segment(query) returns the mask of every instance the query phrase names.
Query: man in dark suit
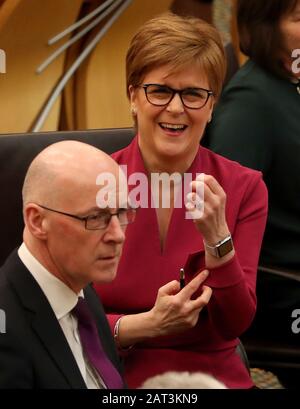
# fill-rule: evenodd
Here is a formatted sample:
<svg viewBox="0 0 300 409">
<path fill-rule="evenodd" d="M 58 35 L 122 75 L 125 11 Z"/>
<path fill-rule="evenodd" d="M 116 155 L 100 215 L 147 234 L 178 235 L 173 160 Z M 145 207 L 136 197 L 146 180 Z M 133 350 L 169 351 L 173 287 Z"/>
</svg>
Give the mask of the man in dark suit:
<svg viewBox="0 0 300 409">
<path fill-rule="evenodd" d="M 128 199 L 120 193 L 127 187 L 117 164 L 106 154 L 89 145 L 73 141 L 65 141 L 51 145 L 40 153 L 32 162 L 26 175 L 23 188 L 24 241 L 20 248 L 11 254 L 0 271 L 0 310 L 6 314 L 5 331 L 0 334 L 0 388 L 124 388 L 120 373 L 121 369 L 113 338 L 101 304 L 90 283 L 99 282 L 108 283 L 114 279 L 124 240 L 124 231 L 127 224 L 135 217 L 125 203 L 120 203 L 119 197 Z M 76 309 L 81 300 L 96 329 L 97 346 L 100 350 L 95 360 L 86 343 L 87 333 L 80 330 L 86 323 L 81 324 Z M 108 208 L 101 202 L 98 195 L 103 186 L 97 177 L 107 171 L 117 181 L 116 185 L 106 186 L 108 197 L 116 199 L 115 205 Z"/>
</svg>

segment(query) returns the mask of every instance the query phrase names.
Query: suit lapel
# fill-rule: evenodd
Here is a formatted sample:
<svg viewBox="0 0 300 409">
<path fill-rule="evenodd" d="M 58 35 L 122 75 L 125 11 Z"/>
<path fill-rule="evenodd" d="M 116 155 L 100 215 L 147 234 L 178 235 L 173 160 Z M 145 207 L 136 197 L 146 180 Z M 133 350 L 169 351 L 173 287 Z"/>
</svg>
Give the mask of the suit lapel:
<svg viewBox="0 0 300 409">
<path fill-rule="evenodd" d="M 10 268 L 7 277 L 13 286 L 19 297 L 25 309 L 30 311 L 30 315 L 31 325 L 33 330 L 39 338 L 45 349 L 51 357 L 71 388 L 86 388 L 86 386 L 77 364 L 58 321 L 46 297 L 33 277 L 18 257 L 17 252 L 13 252 L 8 261 Z"/>
<path fill-rule="evenodd" d="M 52 310 L 49 312 L 45 310 L 39 310 L 34 317 L 32 321 L 32 327 L 57 366 L 69 384 L 71 388 L 81 389 L 86 387 L 77 364 L 71 351 L 61 328 Z"/>
</svg>

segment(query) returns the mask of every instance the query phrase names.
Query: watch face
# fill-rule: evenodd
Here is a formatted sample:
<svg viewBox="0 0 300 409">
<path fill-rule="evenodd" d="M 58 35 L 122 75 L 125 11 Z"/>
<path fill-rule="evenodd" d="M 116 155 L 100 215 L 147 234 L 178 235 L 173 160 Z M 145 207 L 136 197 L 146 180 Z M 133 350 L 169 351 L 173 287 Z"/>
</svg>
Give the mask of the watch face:
<svg viewBox="0 0 300 409">
<path fill-rule="evenodd" d="M 228 239 L 228 240 L 218 247 L 219 258 L 220 257 L 222 257 L 229 253 L 233 248 L 232 240 L 230 236 Z"/>
</svg>

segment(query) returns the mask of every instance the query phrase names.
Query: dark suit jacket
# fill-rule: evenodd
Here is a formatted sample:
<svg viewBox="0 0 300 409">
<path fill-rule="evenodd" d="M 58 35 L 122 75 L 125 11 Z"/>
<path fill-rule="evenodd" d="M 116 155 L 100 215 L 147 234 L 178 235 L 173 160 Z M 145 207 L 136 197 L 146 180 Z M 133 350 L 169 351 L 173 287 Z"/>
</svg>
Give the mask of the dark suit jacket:
<svg viewBox="0 0 300 409">
<path fill-rule="evenodd" d="M 48 301 L 41 289 L 18 256 L 16 249 L 9 257 L 4 265 L 0 270 L 0 309 L 6 313 L 6 333 L 0 333 L 0 388 L 57 388 L 62 389 L 87 388 L 62 330 Z M 120 364 L 111 333 L 103 308 L 92 287 L 88 286 L 84 291 L 86 300 L 94 315 L 97 323 L 102 344 L 108 356 L 117 369 L 121 372 Z"/>
</svg>

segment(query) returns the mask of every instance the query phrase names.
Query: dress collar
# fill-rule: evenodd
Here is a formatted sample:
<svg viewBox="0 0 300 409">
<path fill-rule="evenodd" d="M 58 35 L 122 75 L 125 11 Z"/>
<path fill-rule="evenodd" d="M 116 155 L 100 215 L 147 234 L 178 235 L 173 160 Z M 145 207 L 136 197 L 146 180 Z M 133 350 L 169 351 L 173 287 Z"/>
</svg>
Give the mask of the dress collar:
<svg viewBox="0 0 300 409">
<path fill-rule="evenodd" d="M 138 144 L 139 134 L 137 134 L 135 138 L 134 138 L 129 146 L 128 157 L 128 162 L 127 167 L 127 171 L 129 175 L 135 172 L 139 172 L 143 173 L 147 175 L 147 171 L 145 167 L 144 161 Z M 189 168 L 184 172 L 188 173 L 192 173 L 194 178 L 195 175 L 202 167 L 199 162 L 201 161 L 199 153 L 200 149 L 203 150 L 203 148 L 199 145 L 197 153 L 192 163 Z"/>
</svg>

